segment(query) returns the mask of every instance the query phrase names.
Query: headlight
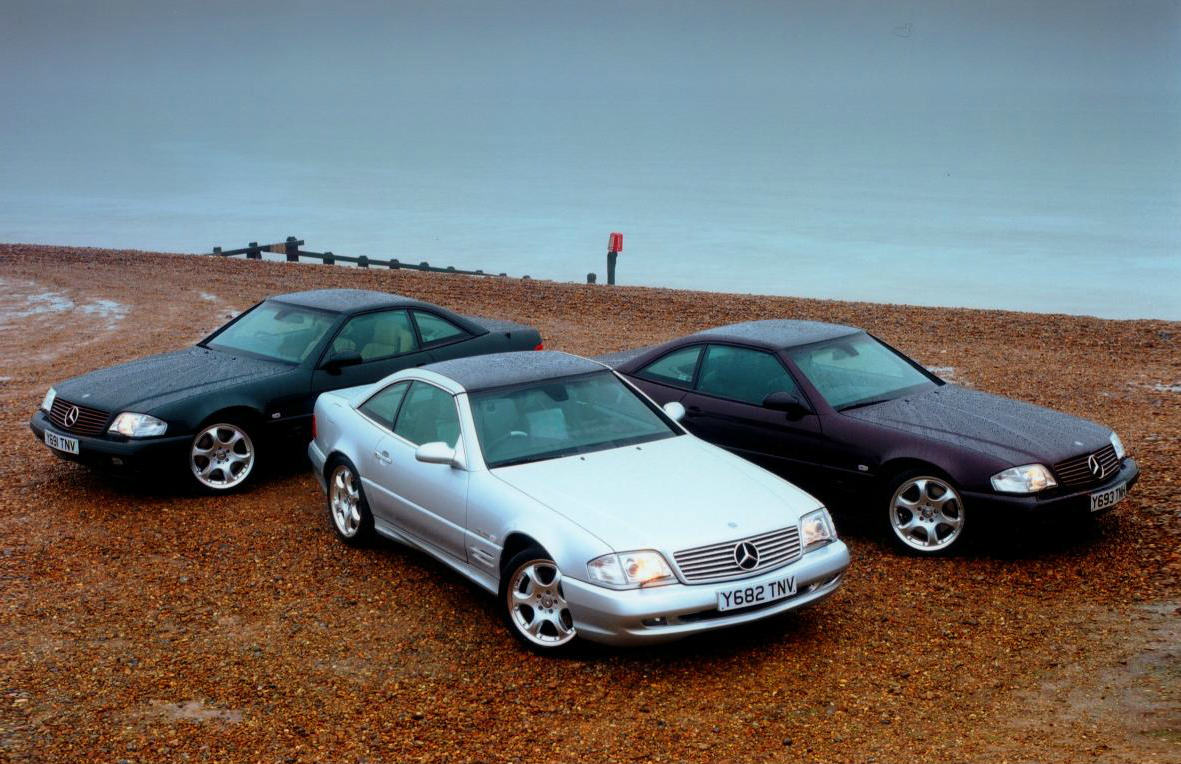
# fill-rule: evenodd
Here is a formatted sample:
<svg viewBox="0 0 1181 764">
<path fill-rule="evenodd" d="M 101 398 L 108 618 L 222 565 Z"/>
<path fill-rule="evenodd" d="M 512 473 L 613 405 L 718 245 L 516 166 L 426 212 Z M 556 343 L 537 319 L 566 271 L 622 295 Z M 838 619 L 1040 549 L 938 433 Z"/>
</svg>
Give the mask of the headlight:
<svg viewBox="0 0 1181 764">
<path fill-rule="evenodd" d="M 49 412 L 56 397 L 56 393 L 55 389 L 51 387 L 46 393 L 40 406 L 41 410 Z"/>
<path fill-rule="evenodd" d="M 589 579 L 596 584 L 618 589 L 663 585 L 675 583 L 676 579 L 665 559 L 659 552 L 647 550 L 604 555 L 587 562 Z"/>
<path fill-rule="evenodd" d="M 801 517 L 800 528 L 801 546 L 804 552 L 823 546 L 835 540 L 837 536 L 831 518 L 827 510 L 822 507 Z"/>
<path fill-rule="evenodd" d="M 1127 453 L 1125 447 L 1118 435 L 1114 432 L 1111 433 L 1110 440 L 1111 444 L 1114 448 L 1117 459 L 1123 460 Z M 54 393 L 51 389 L 50 394 Z"/>
<path fill-rule="evenodd" d="M 1040 464 L 1032 464 L 1007 469 L 991 477 L 991 485 L 997 492 L 1023 494 L 1034 493 L 1057 486 L 1056 481 L 1048 468 Z"/>
<path fill-rule="evenodd" d="M 122 412 L 117 416 L 108 429 L 109 432 L 123 435 L 127 437 L 150 437 L 165 434 L 167 427 L 167 423 L 155 417 L 145 414 L 130 412 Z"/>
</svg>

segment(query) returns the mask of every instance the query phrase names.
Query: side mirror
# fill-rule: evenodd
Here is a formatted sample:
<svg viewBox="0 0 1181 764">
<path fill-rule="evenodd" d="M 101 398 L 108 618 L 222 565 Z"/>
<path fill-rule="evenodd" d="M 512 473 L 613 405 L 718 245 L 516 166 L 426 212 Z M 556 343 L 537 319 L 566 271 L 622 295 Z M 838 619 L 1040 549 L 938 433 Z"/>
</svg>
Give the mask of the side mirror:
<svg viewBox="0 0 1181 764">
<path fill-rule="evenodd" d="M 339 374 L 341 369 L 345 367 L 361 364 L 363 361 L 362 356 L 357 351 L 345 351 L 333 355 L 323 364 L 322 368 L 330 374 Z"/>
<path fill-rule="evenodd" d="M 782 411 L 786 413 L 790 419 L 798 419 L 812 413 L 811 409 L 794 393 L 780 391 L 769 394 L 763 400 L 763 407 L 771 410 Z"/>
<path fill-rule="evenodd" d="M 679 422 L 686 416 L 686 409 L 680 402 L 674 401 L 670 401 L 663 406 L 662 409 L 666 415 L 674 421 Z"/>
<path fill-rule="evenodd" d="M 417 461 L 430 464 L 440 464 L 454 467 L 458 466 L 456 458 L 456 450 L 443 442 L 431 442 L 423 444 L 416 449 L 415 456 Z"/>
</svg>

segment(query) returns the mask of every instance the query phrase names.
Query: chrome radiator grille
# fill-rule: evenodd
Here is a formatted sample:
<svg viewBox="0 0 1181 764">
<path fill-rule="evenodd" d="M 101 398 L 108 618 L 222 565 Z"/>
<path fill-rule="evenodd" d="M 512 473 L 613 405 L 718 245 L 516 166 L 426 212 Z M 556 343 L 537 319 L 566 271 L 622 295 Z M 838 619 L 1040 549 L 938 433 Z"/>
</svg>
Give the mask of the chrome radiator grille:
<svg viewBox="0 0 1181 764">
<path fill-rule="evenodd" d="M 108 412 L 103 411 L 74 404 L 59 397 L 54 399 L 49 415 L 49 419 L 55 426 L 68 432 L 80 435 L 96 435 L 104 433 L 109 416 Z M 72 411 L 75 407 L 77 411 L 76 420 L 72 424 L 68 424 L 73 418 Z"/>
<path fill-rule="evenodd" d="M 685 581 L 689 583 L 702 583 L 748 576 L 788 564 L 801 556 L 799 533 L 798 527 L 794 526 L 764 534 L 681 551 L 674 553 L 674 560 Z M 750 543 L 757 552 L 757 562 L 752 566 L 744 568 L 738 564 L 743 552 L 735 553 L 743 543 Z"/>
<path fill-rule="evenodd" d="M 1066 487 L 1084 486 L 1090 484 L 1096 484 L 1109 477 L 1119 469 L 1119 461 L 1111 444 L 1091 454 L 1085 454 L 1065 460 L 1054 465 L 1052 469 L 1060 485 Z M 1093 455 L 1102 469 L 1099 475 L 1093 473 L 1089 460 Z"/>
</svg>

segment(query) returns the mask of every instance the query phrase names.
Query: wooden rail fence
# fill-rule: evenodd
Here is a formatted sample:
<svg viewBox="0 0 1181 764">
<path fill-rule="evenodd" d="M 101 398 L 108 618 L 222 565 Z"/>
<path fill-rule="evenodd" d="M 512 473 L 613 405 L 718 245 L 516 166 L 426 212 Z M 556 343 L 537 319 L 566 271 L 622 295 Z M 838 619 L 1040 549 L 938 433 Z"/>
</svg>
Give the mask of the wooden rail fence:
<svg viewBox="0 0 1181 764">
<path fill-rule="evenodd" d="M 357 256 L 337 255 L 330 251 L 316 252 L 300 249 L 305 242 L 290 235 L 284 242 L 260 245 L 256 242 L 250 242 L 248 246 L 236 249 L 224 250 L 220 247 L 214 247 L 210 255 L 226 257 L 244 255 L 248 259 L 261 260 L 263 252 L 285 255 L 287 262 L 299 262 L 301 258 L 320 261 L 324 264 L 333 264 L 337 262 L 352 263 L 361 268 L 377 267 L 392 269 L 407 269 L 428 272 L 507 277 L 506 273 L 492 274 L 479 269 L 475 270 L 458 269 L 452 266 L 443 267 L 433 266 L 424 261 L 417 264 L 404 262 L 397 259 L 384 260 L 372 258 L 363 255 Z M 527 279 L 531 278 L 526 274 L 520 278 Z"/>
</svg>

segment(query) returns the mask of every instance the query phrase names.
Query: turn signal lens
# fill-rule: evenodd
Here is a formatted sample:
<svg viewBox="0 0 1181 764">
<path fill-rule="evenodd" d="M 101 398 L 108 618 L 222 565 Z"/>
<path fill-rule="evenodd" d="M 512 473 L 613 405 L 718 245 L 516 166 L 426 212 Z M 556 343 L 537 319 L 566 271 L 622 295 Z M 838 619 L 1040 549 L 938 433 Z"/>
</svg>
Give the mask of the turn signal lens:
<svg viewBox="0 0 1181 764">
<path fill-rule="evenodd" d="M 49 412 L 56 397 L 56 393 L 55 389 L 51 387 L 47 392 L 44 397 L 40 407 L 44 412 Z"/>
<path fill-rule="evenodd" d="M 1118 435 L 1114 432 L 1111 433 L 1110 440 L 1111 444 L 1115 452 L 1117 459 L 1123 460 L 1127 454 L 1125 447 Z M 49 393 L 53 393 L 52 389 Z"/>
</svg>

